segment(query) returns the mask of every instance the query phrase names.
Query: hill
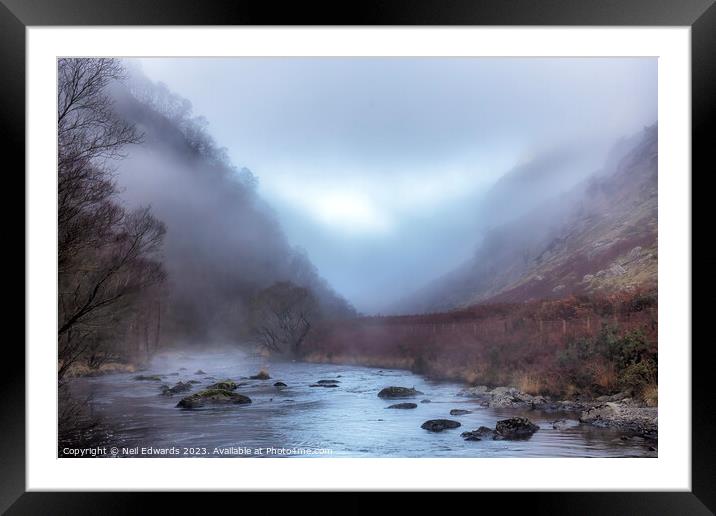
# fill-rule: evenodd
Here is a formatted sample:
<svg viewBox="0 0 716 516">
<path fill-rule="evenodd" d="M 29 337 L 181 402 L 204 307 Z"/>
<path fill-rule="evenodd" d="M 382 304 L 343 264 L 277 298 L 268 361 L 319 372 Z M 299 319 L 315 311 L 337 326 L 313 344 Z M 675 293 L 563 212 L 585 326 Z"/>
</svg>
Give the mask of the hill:
<svg viewBox="0 0 716 516">
<path fill-rule="evenodd" d="M 481 246 L 472 258 L 456 270 L 432 282 L 400 305 L 402 313 L 443 311 L 486 302 L 521 302 L 538 299 L 562 298 L 571 295 L 599 294 L 604 295 L 641 290 L 655 290 L 657 285 L 657 158 L 658 129 L 656 124 L 643 130 L 641 135 L 620 142 L 608 159 L 605 167 L 568 191 L 554 197 L 519 217 L 488 232 Z"/>
</svg>

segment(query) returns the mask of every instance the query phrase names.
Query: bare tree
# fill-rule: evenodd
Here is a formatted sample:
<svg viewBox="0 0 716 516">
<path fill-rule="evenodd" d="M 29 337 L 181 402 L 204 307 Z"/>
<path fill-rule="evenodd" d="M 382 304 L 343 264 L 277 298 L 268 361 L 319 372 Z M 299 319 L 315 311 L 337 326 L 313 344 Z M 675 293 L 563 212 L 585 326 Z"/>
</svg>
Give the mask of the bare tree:
<svg viewBox="0 0 716 516">
<path fill-rule="evenodd" d="M 122 151 L 125 145 L 139 142 L 141 138 L 134 125 L 124 120 L 115 113 L 112 100 L 106 90 L 112 81 L 124 79 L 124 70 L 119 61 L 110 58 L 88 59 L 62 58 L 58 60 L 58 163 L 60 171 L 69 165 L 85 164 L 123 156 Z"/>
<path fill-rule="evenodd" d="M 312 323 L 317 316 L 317 303 L 311 291 L 307 288 L 296 285 L 290 282 L 278 282 L 259 292 L 255 297 L 252 303 L 252 324 L 254 332 L 263 346 L 271 352 L 296 355 L 300 353 L 302 343 L 310 331 Z"/>
<path fill-rule="evenodd" d="M 165 231 L 164 225 L 152 216 L 149 208 L 141 208 L 129 213 L 116 199 L 117 190 L 108 161 L 124 157 L 126 145 L 140 143 L 141 137 L 135 127 L 116 114 L 108 89 L 112 82 L 123 78 L 123 68 L 116 59 L 59 59 L 58 64 L 58 184 L 59 358 L 59 379 L 63 378 L 71 365 L 84 355 L 89 362 L 97 365 L 108 353 L 108 345 L 115 342 L 136 309 L 135 305 L 148 288 L 164 281 L 164 274 L 159 253 Z"/>
</svg>

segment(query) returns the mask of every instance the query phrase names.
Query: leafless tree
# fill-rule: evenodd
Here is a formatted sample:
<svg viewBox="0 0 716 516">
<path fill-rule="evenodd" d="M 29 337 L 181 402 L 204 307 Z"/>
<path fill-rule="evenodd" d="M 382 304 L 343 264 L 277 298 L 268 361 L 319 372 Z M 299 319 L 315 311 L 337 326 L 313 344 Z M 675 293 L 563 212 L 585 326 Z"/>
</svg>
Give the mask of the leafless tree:
<svg viewBox="0 0 716 516">
<path fill-rule="evenodd" d="M 271 352 L 295 355 L 300 353 L 302 343 L 310 331 L 313 322 L 318 315 L 316 299 L 308 288 L 298 286 L 290 282 L 278 282 L 259 292 L 252 302 L 252 324 L 255 334 L 263 346 Z"/>
<path fill-rule="evenodd" d="M 124 157 L 126 145 L 140 143 L 141 136 L 134 127 L 116 114 L 108 90 L 112 82 L 123 79 L 123 68 L 116 59 L 59 59 L 58 64 L 58 176 L 59 366 L 58 376 L 62 379 L 72 364 L 83 356 L 96 365 L 108 352 L 108 343 L 114 342 L 135 311 L 135 307 L 143 292 L 165 279 L 160 254 L 165 228 L 146 207 L 129 212 L 116 199 L 117 190 L 108 161 Z"/>
<path fill-rule="evenodd" d="M 58 60 L 58 96 L 57 100 L 58 114 L 58 163 L 60 171 L 70 165 L 75 166 L 123 156 L 122 152 L 125 145 L 139 142 L 141 137 L 134 126 L 117 115 L 113 108 L 113 103 L 106 89 L 113 81 L 124 79 L 124 71 L 120 62 L 115 59 L 86 59 L 64 58 Z"/>
</svg>

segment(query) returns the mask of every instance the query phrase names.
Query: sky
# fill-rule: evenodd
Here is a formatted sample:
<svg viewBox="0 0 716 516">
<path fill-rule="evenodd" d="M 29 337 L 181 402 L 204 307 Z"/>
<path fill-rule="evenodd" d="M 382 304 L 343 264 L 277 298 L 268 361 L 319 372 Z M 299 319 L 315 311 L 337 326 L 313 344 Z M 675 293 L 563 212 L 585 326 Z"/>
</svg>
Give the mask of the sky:
<svg viewBox="0 0 716 516">
<path fill-rule="evenodd" d="M 362 313 L 390 312 L 390 305 L 467 260 L 479 244 L 483 229 L 496 222 L 479 207 L 497 180 L 512 169 L 554 149 L 568 148 L 580 157 L 571 164 L 575 181 L 600 167 L 611 144 L 619 137 L 628 136 L 657 121 L 657 60 L 650 58 L 149 58 L 138 60 L 144 73 L 192 102 L 194 113 L 208 119 L 208 130 L 237 167 L 248 167 L 259 180 L 259 194 L 273 207 L 290 243 L 304 249 L 322 276 Z"/>
</svg>

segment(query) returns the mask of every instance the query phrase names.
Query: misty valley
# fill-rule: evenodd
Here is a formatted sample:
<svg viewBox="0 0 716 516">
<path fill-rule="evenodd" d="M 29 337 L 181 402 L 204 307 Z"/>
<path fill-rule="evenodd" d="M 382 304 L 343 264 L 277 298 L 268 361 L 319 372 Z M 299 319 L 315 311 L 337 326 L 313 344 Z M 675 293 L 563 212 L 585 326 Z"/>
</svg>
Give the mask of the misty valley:
<svg viewBox="0 0 716 516">
<path fill-rule="evenodd" d="M 564 71 L 541 72 L 521 59 L 503 65 L 485 61 L 465 62 L 396 60 L 394 70 L 383 60 L 295 60 L 187 60 L 58 59 L 58 457 L 656 457 L 658 452 L 657 127 L 654 96 L 642 95 L 636 103 L 624 92 L 647 85 L 655 69 L 649 60 L 563 64 Z M 573 118 L 563 97 L 544 96 L 566 118 L 547 127 L 542 107 L 529 100 L 531 114 L 517 108 L 526 101 L 510 78 L 540 75 L 548 88 L 573 86 L 575 98 L 595 102 L 579 119 Z M 221 140 L 230 139 L 228 149 L 190 102 L 150 75 L 165 75 L 189 90 L 202 81 L 199 71 L 243 78 L 230 96 L 194 93 L 209 111 L 216 96 Z M 440 134 L 444 125 L 469 135 L 480 114 L 496 117 L 480 134 L 489 144 L 483 161 L 472 157 L 477 132 L 459 149 Z M 605 87 L 588 89 L 569 65 L 583 71 L 603 66 Z M 503 112 L 479 104 L 461 82 L 474 80 Z M 438 151 L 474 164 L 430 171 Z M 407 77 L 427 81 L 411 95 L 402 95 L 396 86 Z M 342 168 L 320 156 L 369 154 Z M 235 165 L 237 152 L 247 154 L 261 173 Z M 616 101 L 626 102 L 618 117 L 601 113 Z M 426 104 L 427 94 L 447 99 L 441 110 Z M 400 159 L 414 152 L 421 158 L 402 165 Z M 279 174 L 287 161 L 296 165 L 291 174 Z M 512 143 L 530 137 L 541 144 Z M 415 165 L 414 177 L 400 174 Z"/>
</svg>

